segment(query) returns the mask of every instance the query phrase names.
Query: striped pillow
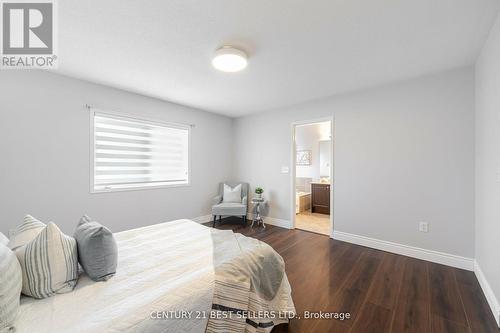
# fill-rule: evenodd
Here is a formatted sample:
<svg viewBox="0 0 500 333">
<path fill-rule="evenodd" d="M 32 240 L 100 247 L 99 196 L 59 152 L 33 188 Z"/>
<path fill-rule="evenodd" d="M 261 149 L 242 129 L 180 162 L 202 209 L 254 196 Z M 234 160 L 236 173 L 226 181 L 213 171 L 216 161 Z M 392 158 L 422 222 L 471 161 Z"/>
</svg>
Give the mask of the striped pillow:
<svg viewBox="0 0 500 333">
<path fill-rule="evenodd" d="M 54 223 L 50 222 L 31 242 L 15 250 L 16 255 L 20 262 L 23 276 L 22 281 L 22 293 L 35 298 L 44 298 L 52 296 L 56 294 L 69 292 L 73 290 L 77 282 L 78 276 L 77 245 L 75 239 L 62 233 Z"/>
<path fill-rule="evenodd" d="M 46 225 L 30 215 L 26 215 L 24 219 L 22 224 L 12 231 L 10 235 L 10 241 L 8 245 L 9 248 L 14 251 L 15 249 L 28 243 L 32 240 L 44 229 Z"/>
<path fill-rule="evenodd" d="M 0 332 L 15 331 L 11 328 L 16 317 L 19 307 L 22 282 L 22 277 L 20 265 L 15 255 L 8 247 L 0 243 Z"/>
</svg>

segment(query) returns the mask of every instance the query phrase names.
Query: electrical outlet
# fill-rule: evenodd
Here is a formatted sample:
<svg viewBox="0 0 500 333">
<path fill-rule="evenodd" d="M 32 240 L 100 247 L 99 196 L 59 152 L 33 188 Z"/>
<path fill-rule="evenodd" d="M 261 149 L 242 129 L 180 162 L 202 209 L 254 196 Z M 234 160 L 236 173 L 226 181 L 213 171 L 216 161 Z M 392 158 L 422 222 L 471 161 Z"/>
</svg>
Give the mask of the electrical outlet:
<svg viewBox="0 0 500 333">
<path fill-rule="evenodd" d="M 422 221 L 423 222 L 419 222 L 419 231 L 421 232 L 425 232 L 426 234 L 429 230 L 429 226 L 428 222 Z"/>
</svg>

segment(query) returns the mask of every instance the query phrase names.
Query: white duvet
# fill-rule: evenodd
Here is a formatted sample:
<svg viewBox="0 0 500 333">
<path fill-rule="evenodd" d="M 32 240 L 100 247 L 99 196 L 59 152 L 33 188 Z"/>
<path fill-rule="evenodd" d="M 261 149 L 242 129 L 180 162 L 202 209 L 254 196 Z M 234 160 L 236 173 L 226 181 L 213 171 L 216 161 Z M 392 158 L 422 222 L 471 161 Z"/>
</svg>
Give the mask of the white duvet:
<svg viewBox="0 0 500 333">
<path fill-rule="evenodd" d="M 148 333 L 171 332 L 204 332 L 207 324 L 207 318 L 196 318 L 196 313 L 207 313 L 211 310 L 214 280 L 213 244 L 209 229 L 189 220 L 179 220 L 122 232 L 115 234 L 119 251 L 118 267 L 116 275 L 106 282 L 94 282 L 85 275 L 81 275 L 74 291 L 40 300 L 22 296 L 20 312 L 15 325 L 17 333 L 48 333 L 69 332 L 74 333 L 143 332 Z M 157 311 L 193 311 L 190 319 L 150 319 L 157 316 Z"/>
</svg>

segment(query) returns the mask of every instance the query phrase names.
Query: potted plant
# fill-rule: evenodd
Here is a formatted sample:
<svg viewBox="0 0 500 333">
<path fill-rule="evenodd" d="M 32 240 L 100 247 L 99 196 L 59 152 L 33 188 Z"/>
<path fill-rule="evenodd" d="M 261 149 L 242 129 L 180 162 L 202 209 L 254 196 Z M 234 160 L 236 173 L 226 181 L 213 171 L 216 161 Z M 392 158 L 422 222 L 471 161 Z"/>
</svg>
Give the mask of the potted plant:
<svg viewBox="0 0 500 333">
<path fill-rule="evenodd" d="M 262 188 L 260 187 L 259 187 L 255 188 L 255 190 L 256 198 L 261 199 L 262 197 L 262 193 L 264 192 Z"/>
</svg>

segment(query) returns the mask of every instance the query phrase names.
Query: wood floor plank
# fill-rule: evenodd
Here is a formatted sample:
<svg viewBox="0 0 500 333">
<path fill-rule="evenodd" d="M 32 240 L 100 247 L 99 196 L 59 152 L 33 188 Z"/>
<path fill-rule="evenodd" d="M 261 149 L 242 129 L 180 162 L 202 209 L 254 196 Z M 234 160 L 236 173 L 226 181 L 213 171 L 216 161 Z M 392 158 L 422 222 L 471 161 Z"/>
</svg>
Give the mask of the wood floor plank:
<svg viewBox="0 0 500 333">
<path fill-rule="evenodd" d="M 394 314 L 392 322 L 392 333 L 412 333 L 429 332 L 431 327 L 430 324 L 430 300 L 428 279 L 427 264 L 423 261 L 411 258 L 407 258 L 405 262 L 400 291 L 398 295 L 397 305 Z"/>
<path fill-rule="evenodd" d="M 431 321 L 437 316 L 455 323 L 461 324 L 467 326 L 468 324 L 464 309 L 458 293 L 458 286 L 452 269 L 445 266 L 433 263 L 428 263 L 429 270 L 431 313 L 432 314 Z"/>
<path fill-rule="evenodd" d="M 374 279 L 376 272 L 381 261 L 382 252 L 364 248 L 361 253 L 359 259 L 353 264 L 348 266 L 351 271 L 347 274 L 345 283 L 337 287 L 338 290 L 329 300 L 322 310 L 326 312 L 349 313 L 351 319 L 342 322 L 342 324 L 350 326 L 354 324 L 367 295 L 369 289 Z"/>
<path fill-rule="evenodd" d="M 432 318 L 432 332 L 435 333 L 470 333 L 468 326 L 448 320 L 437 315 L 433 315 Z"/>
<path fill-rule="evenodd" d="M 454 273 L 457 281 L 460 284 L 476 289 L 480 289 L 480 286 L 478 281 L 474 273 L 474 272 L 464 270 L 460 269 L 454 269 Z"/>
<path fill-rule="evenodd" d="M 367 300 L 372 303 L 386 308 L 391 310 L 395 308 L 397 298 L 400 288 L 404 270 L 405 260 L 408 258 L 389 253 L 384 253 L 381 264 L 374 281 Z"/>
<path fill-rule="evenodd" d="M 319 294 L 319 297 L 314 299 L 321 307 L 320 311 L 327 312 L 349 312 L 354 310 L 338 310 L 343 307 L 347 309 L 357 309 L 361 304 L 363 298 L 355 296 L 353 299 L 351 294 L 339 294 L 345 284 L 350 276 L 354 266 L 359 259 L 364 250 L 363 248 L 355 245 L 339 242 L 334 248 L 329 258 L 326 275 L 321 277 L 323 285 L 321 288 L 323 292 Z M 318 320 L 311 330 L 319 332 L 342 332 L 349 327 L 351 319 L 344 320 L 347 322 L 339 321 L 339 326 L 331 320 Z M 342 301 L 344 297 L 353 300 L 354 304 L 350 304 L 346 301 Z M 324 281 L 327 281 L 327 286 L 324 285 Z M 333 302 L 336 300 L 340 302 Z"/>
<path fill-rule="evenodd" d="M 370 286 L 373 281 L 379 265 L 383 256 L 383 252 L 370 249 L 365 249 L 361 256 L 360 260 L 356 264 L 354 268 L 351 276 L 345 288 L 363 291 L 368 293 Z"/>
<path fill-rule="evenodd" d="M 328 332 L 343 333 L 347 333 L 350 331 L 351 327 L 338 320 L 318 320 L 316 324 L 312 327 L 305 327 L 301 332 L 323 333 Z"/>
<path fill-rule="evenodd" d="M 339 253 L 334 256 L 330 258 L 328 275 L 327 278 L 328 283 L 327 283 L 329 295 L 335 295 L 342 287 L 346 282 L 353 268 L 356 264 L 360 258 L 363 252 L 363 248 L 353 245 L 349 245 L 344 252 Z"/>
<path fill-rule="evenodd" d="M 390 327 L 392 314 L 392 310 L 383 307 L 372 303 L 368 302 L 363 306 L 363 310 L 359 316 L 350 332 L 353 333 L 385 333 L 390 331 Z"/>
<path fill-rule="evenodd" d="M 265 228 L 239 225 L 241 219 L 230 218 L 217 225 L 218 229 L 232 230 L 268 243 L 283 257 L 288 278 L 292 288 L 292 296 L 299 316 L 305 311 L 349 312 L 353 318 L 348 320 L 302 319 L 294 319 L 287 325 L 281 325 L 273 330 L 273 333 L 287 332 L 292 333 L 346 333 L 350 332 L 433 333 L 461 332 L 480 333 L 500 333 L 474 273 L 444 266 L 330 239 L 326 236 L 297 230 L 289 230 L 269 225 Z"/>
<path fill-rule="evenodd" d="M 352 326 L 360 313 L 360 310 L 364 302 L 366 296 L 366 292 L 360 290 L 347 288 L 345 289 L 341 289 L 338 293 L 334 295 L 333 299 L 323 308 L 323 311 L 327 312 L 344 313 L 348 313 L 351 319 L 343 321 L 343 324 L 350 326 Z"/>
<path fill-rule="evenodd" d="M 296 285 L 298 287 L 292 290 L 292 297 L 303 300 L 299 303 L 295 303 L 298 314 L 304 314 L 305 311 L 316 312 L 322 311 L 326 297 L 328 297 L 328 287 L 324 284 L 326 283 L 330 268 L 329 261 L 331 253 L 329 251 L 329 239 L 325 240 L 325 244 L 321 238 L 318 242 L 309 243 L 305 242 L 301 242 L 287 249 L 286 252 L 293 253 L 295 258 L 291 258 L 287 261 L 293 266 L 301 266 L 303 271 L 299 272 L 292 270 L 289 275 L 289 280 L 292 285 Z M 294 332 L 304 332 L 309 330 L 319 320 L 311 319 L 303 319 L 291 321 L 290 329 Z M 340 249 L 334 253 L 341 255 L 349 247 L 344 247 L 344 250 Z M 318 289 L 323 289 L 325 293 L 317 293 Z M 315 297 L 310 297 L 311 291 L 315 291 L 314 293 Z M 303 272 L 309 272 L 306 276 Z M 296 255 L 298 251 L 301 255 Z M 288 255 L 285 253 L 284 259 Z M 296 258 L 301 258 L 297 262 Z M 336 328 L 340 330 L 342 326 Z"/>
<path fill-rule="evenodd" d="M 408 301 L 402 300 L 395 309 L 393 324 L 392 322 L 392 333 L 413 333 L 430 332 L 430 324 L 429 303 L 420 300 Z"/>
<path fill-rule="evenodd" d="M 454 269 L 454 272 L 458 283 L 459 291 L 469 324 L 471 326 L 472 332 L 482 332 L 486 333 L 493 332 L 498 332 L 500 331 L 495 324 L 493 315 L 489 309 L 489 306 L 485 297 L 481 291 L 479 284 L 476 279 L 474 273 L 462 270 Z"/>
</svg>

